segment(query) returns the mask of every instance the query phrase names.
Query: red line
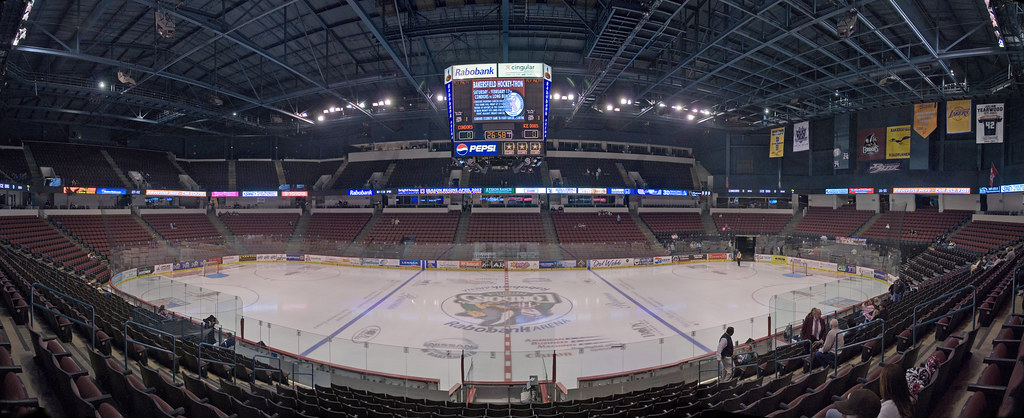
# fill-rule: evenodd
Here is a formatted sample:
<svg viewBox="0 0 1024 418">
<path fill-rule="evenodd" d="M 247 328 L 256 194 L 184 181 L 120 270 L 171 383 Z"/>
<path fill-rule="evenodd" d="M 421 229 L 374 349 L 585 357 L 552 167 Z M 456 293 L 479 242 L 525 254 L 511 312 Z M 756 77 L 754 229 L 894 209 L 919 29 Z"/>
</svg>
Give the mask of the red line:
<svg viewBox="0 0 1024 418">
<path fill-rule="evenodd" d="M 512 378 L 512 361 L 511 338 L 511 332 L 510 328 L 507 324 L 504 333 L 504 382 L 510 382 Z M 510 297 L 510 287 L 509 272 L 507 262 L 506 262 L 504 274 L 505 293 L 506 297 Z"/>
</svg>

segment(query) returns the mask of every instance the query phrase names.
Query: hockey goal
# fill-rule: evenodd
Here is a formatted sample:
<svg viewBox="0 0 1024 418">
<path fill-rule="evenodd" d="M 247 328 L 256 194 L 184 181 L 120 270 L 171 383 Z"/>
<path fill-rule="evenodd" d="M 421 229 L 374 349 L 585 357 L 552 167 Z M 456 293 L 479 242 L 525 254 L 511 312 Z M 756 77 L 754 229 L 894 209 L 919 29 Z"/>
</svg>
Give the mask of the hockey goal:
<svg viewBox="0 0 1024 418">
<path fill-rule="evenodd" d="M 804 276 L 810 276 L 810 271 L 806 262 L 794 261 L 796 262 L 791 263 L 791 274 L 795 276 L 797 275 Z"/>
<path fill-rule="evenodd" d="M 211 258 L 203 261 L 202 272 L 202 276 L 206 277 L 210 277 L 212 275 L 220 274 L 221 262 L 221 258 Z"/>
</svg>

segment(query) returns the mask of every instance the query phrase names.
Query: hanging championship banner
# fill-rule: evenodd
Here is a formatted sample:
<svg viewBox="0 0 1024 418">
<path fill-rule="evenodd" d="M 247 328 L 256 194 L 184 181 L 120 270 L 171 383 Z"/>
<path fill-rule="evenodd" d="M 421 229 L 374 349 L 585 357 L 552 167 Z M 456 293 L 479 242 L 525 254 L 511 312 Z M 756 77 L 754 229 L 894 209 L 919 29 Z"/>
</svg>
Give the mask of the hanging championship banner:
<svg viewBox="0 0 1024 418">
<path fill-rule="evenodd" d="M 804 121 L 794 125 L 793 152 L 810 151 L 809 125 L 809 121 Z"/>
<path fill-rule="evenodd" d="M 784 136 L 785 130 L 784 126 L 779 128 L 775 128 L 771 130 L 769 156 L 769 158 L 779 158 L 783 157 L 784 151 Z"/>
<path fill-rule="evenodd" d="M 926 138 L 937 128 L 937 103 L 924 103 L 922 104 L 916 104 L 914 108 L 914 121 L 913 128 L 921 137 Z"/>
<path fill-rule="evenodd" d="M 886 143 L 886 159 L 910 159 L 911 133 L 911 125 L 902 125 L 900 126 L 891 126 L 887 128 Z"/>
<path fill-rule="evenodd" d="M 970 132 L 972 127 L 971 106 L 971 100 L 966 100 L 948 101 L 946 105 L 947 121 L 946 120 L 947 134 L 963 133 Z"/>
<path fill-rule="evenodd" d="M 872 128 L 858 130 L 857 137 L 858 150 L 859 154 L 858 160 L 862 161 L 879 160 L 885 158 L 885 152 L 884 150 L 886 133 L 884 128 Z"/>
<path fill-rule="evenodd" d="M 1003 143 L 1003 125 L 1004 103 L 998 103 L 996 104 L 985 104 L 977 105 L 976 111 L 977 125 L 977 144 Z"/>
</svg>

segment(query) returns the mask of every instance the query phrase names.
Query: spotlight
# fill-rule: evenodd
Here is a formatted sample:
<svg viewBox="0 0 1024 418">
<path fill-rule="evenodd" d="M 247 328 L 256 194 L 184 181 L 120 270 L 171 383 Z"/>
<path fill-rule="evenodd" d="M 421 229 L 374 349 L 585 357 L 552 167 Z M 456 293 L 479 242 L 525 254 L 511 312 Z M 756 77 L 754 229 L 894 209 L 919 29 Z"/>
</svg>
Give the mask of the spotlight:
<svg viewBox="0 0 1024 418">
<path fill-rule="evenodd" d="M 767 108 L 765 108 L 764 111 L 765 114 L 769 114 L 769 111 L 771 111 Z"/>
<path fill-rule="evenodd" d="M 620 101 L 620 105 L 624 105 L 627 104 L 627 99 L 625 98 L 621 98 Z"/>
<path fill-rule="evenodd" d="M 691 121 L 695 119 L 695 115 L 691 113 L 687 115 L 687 120 L 689 120 Z"/>
<path fill-rule="evenodd" d="M 324 121 L 324 117 L 325 116 L 321 115 L 317 117 L 317 120 L 321 122 Z"/>
<path fill-rule="evenodd" d="M 619 107 L 615 107 L 614 110 L 615 112 L 619 112 L 620 110 L 620 108 Z"/>
<path fill-rule="evenodd" d="M 698 113 L 699 111 L 699 109 L 697 108 L 691 108 L 691 112 L 694 113 Z"/>
<path fill-rule="evenodd" d="M 611 111 L 614 109 L 614 106 L 610 104 L 609 104 L 606 106 L 606 110 Z"/>
<path fill-rule="evenodd" d="M 384 105 L 390 106 L 392 103 L 390 99 L 387 99 L 384 101 Z"/>
<path fill-rule="evenodd" d="M 569 94 L 567 97 L 567 99 L 571 101 L 574 100 L 574 96 L 573 94 Z"/>
<path fill-rule="evenodd" d="M 658 103 L 658 107 L 666 107 L 666 106 L 663 102 L 659 102 L 661 103 Z"/>
<path fill-rule="evenodd" d="M 99 85 L 99 88 L 105 88 L 106 84 L 104 83 L 106 82 L 100 81 L 98 85 Z"/>
<path fill-rule="evenodd" d="M 237 112 L 232 112 L 232 116 L 237 116 Z"/>
<path fill-rule="evenodd" d="M 569 100 L 568 97 L 569 96 L 561 96 L 561 100 Z"/>
</svg>

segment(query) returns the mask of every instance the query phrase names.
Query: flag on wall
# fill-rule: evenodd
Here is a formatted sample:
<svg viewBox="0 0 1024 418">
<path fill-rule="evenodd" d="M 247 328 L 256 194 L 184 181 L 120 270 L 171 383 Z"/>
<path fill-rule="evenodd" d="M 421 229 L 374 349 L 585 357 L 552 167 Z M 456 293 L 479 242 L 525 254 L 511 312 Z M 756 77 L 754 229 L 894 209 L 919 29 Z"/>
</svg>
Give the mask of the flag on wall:
<svg viewBox="0 0 1024 418">
<path fill-rule="evenodd" d="M 916 104 L 914 108 L 914 123 L 913 128 L 922 138 L 926 138 L 937 128 L 937 103 L 924 103 L 922 104 Z"/>
<path fill-rule="evenodd" d="M 794 125 L 793 152 L 810 151 L 809 125 L 809 121 L 804 121 Z"/>
<path fill-rule="evenodd" d="M 886 159 L 910 159 L 911 133 L 911 125 L 902 125 L 900 126 L 891 126 L 887 128 L 886 143 L 886 151 L 885 153 Z"/>
<path fill-rule="evenodd" d="M 947 130 L 947 134 L 963 133 L 970 132 L 972 127 L 971 106 L 971 100 L 965 100 L 947 101 L 946 106 L 947 119 L 946 124 Z"/>
<path fill-rule="evenodd" d="M 999 143 L 1003 143 L 1003 132 L 1004 118 L 1003 120 L 1004 106 L 1003 102 L 995 104 L 985 104 L 977 105 L 976 112 L 977 122 L 976 143 L 980 144 Z"/>
<path fill-rule="evenodd" d="M 849 169 L 850 153 L 849 147 L 850 143 L 849 139 L 850 127 L 850 115 L 846 113 L 840 115 L 836 115 L 834 119 L 834 126 L 833 135 L 834 139 L 833 160 L 833 169 L 839 170 L 840 169 Z"/>
<path fill-rule="evenodd" d="M 784 151 L 784 138 L 785 128 L 782 127 L 771 129 L 769 158 L 779 158 L 783 157 Z"/>
<path fill-rule="evenodd" d="M 873 128 L 869 129 L 862 129 L 857 132 L 857 143 L 859 156 L 857 160 L 862 161 L 878 160 L 884 159 L 885 155 L 886 130 L 883 128 Z"/>
<path fill-rule="evenodd" d="M 989 180 L 990 178 L 989 187 L 993 187 L 993 183 L 995 178 L 999 174 L 995 166 L 994 167 L 994 163 L 995 162 L 991 163 L 990 173 Z"/>
</svg>

